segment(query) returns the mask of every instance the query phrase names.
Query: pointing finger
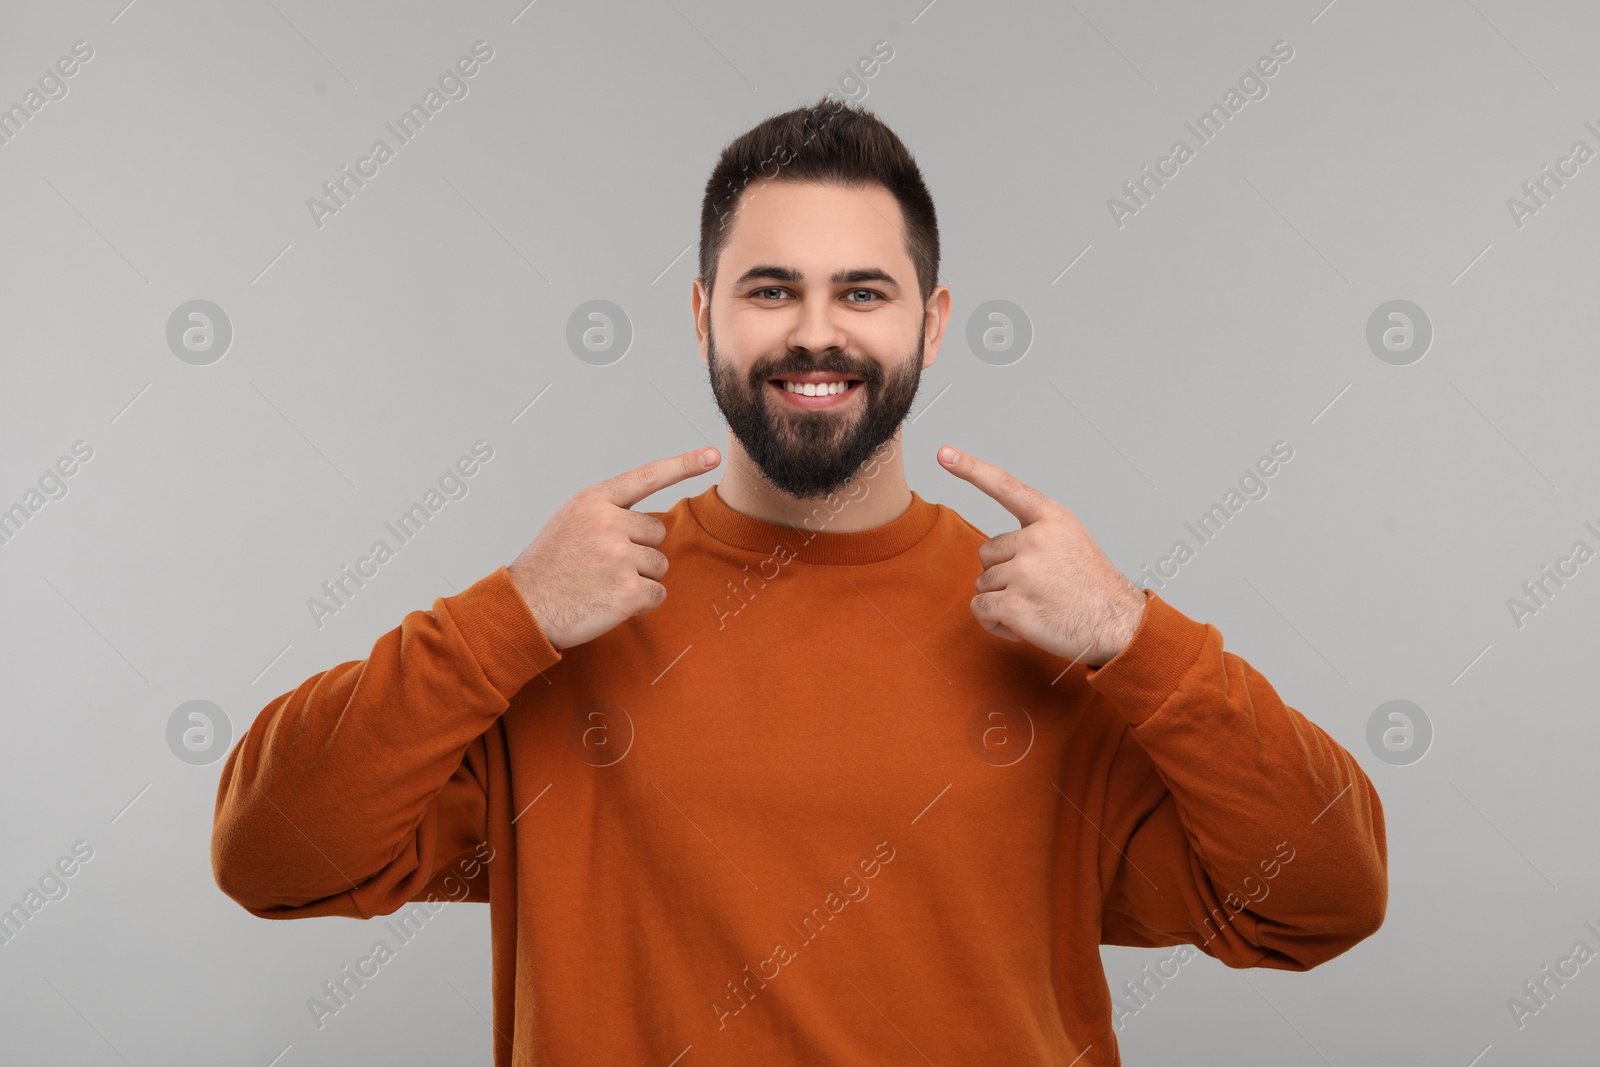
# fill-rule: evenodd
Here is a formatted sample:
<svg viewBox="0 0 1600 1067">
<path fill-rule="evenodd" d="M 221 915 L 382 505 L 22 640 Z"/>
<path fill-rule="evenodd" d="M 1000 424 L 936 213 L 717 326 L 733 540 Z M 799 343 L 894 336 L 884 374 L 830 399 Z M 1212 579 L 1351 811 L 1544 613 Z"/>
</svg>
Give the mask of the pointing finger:
<svg viewBox="0 0 1600 1067">
<path fill-rule="evenodd" d="M 720 454 L 716 448 L 706 447 L 672 457 L 656 460 L 601 482 L 595 487 L 606 500 L 619 507 L 629 508 L 659 491 L 688 478 L 708 472 L 720 461 Z"/>
<path fill-rule="evenodd" d="M 939 458 L 946 469 L 974 485 L 1006 508 L 1024 526 L 1044 518 L 1052 504 L 1049 497 L 1011 475 L 1003 469 L 946 446 L 939 451 Z"/>
</svg>

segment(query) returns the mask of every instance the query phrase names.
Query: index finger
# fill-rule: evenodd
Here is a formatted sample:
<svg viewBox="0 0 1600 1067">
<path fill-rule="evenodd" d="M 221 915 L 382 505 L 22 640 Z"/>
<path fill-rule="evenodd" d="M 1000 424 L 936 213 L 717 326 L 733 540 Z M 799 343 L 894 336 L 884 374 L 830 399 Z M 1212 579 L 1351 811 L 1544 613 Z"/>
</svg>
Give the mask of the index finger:
<svg viewBox="0 0 1600 1067">
<path fill-rule="evenodd" d="M 945 462 L 947 469 L 975 486 L 1005 507 L 1024 526 L 1043 519 L 1048 513 L 1053 503 L 1046 495 L 999 467 L 966 453 L 961 453 L 954 463 Z"/>
<path fill-rule="evenodd" d="M 599 483 L 595 488 L 606 500 L 619 507 L 628 508 L 657 492 L 688 478 L 712 470 L 720 460 L 720 454 L 716 448 L 704 447 L 679 455 L 650 462 Z"/>
</svg>

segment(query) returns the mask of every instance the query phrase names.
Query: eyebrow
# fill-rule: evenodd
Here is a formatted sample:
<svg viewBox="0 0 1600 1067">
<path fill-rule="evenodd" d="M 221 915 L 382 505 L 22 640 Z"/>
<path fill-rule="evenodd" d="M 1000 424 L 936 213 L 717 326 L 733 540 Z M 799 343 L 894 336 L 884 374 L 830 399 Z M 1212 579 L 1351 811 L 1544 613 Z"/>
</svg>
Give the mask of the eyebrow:
<svg viewBox="0 0 1600 1067">
<path fill-rule="evenodd" d="M 855 268 L 836 272 L 828 279 L 832 285 L 839 285 L 866 282 L 878 282 L 898 294 L 900 290 L 898 282 L 884 270 L 877 268 Z M 766 279 L 778 280 L 798 284 L 804 282 L 805 275 L 796 268 L 767 264 L 752 267 L 741 275 L 734 283 L 734 288 L 739 288 L 752 281 Z"/>
</svg>

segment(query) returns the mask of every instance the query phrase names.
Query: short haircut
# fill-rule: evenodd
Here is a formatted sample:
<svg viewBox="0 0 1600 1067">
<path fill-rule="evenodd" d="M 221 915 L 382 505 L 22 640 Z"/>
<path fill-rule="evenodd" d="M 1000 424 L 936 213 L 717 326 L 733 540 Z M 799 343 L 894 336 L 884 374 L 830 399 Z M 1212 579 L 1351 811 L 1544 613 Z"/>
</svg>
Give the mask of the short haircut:
<svg viewBox="0 0 1600 1067">
<path fill-rule="evenodd" d="M 897 135 L 868 109 L 827 94 L 816 103 L 769 117 L 727 144 L 707 181 L 702 206 L 698 268 L 709 296 L 714 287 L 717 262 L 731 232 L 742 192 L 755 179 L 864 186 L 881 184 L 899 203 L 904 221 L 908 252 L 915 265 L 921 299 L 925 305 L 938 281 L 939 239 L 935 208 L 915 160 Z"/>
</svg>

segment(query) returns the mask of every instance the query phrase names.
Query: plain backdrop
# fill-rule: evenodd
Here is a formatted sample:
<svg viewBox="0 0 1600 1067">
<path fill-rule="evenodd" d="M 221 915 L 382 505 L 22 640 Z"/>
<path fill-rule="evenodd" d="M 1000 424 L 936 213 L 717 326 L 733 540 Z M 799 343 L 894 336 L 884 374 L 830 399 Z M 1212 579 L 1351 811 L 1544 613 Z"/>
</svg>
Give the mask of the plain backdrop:
<svg viewBox="0 0 1600 1067">
<path fill-rule="evenodd" d="M 456 904 L 320 1030 L 305 1002 L 375 939 L 358 920 L 261 921 L 220 894 L 207 852 L 224 731 L 174 744 L 168 727 L 190 700 L 214 704 L 234 741 L 268 701 L 513 558 L 573 491 L 648 460 L 728 439 L 695 350 L 688 305 L 702 189 L 718 150 L 757 120 L 835 92 L 875 108 L 914 151 L 937 202 L 954 318 L 904 433 L 911 487 L 996 534 L 1015 520 L 934 461 L 946 442 L 1004 467 L 1073 509 L 1119 567 L 1138 581 L 1280 441 L 1294 454 L 1160 589 L 1363 762 L 1386 806 L 1392 896 L 1382 931 L 1314 972 L 1233 971 L 1206 957 L 1189 962 L 1119 1032 L 1129 1067 L 1191 1061 L 1239 1065 L 1566 1064 L 1592 1057 L 1600 962 L 1584 966 L 1520 1027 L 1507 1001 L 1600 927 L 1594 668 L 1600 595 L 1596 332 L 1600 160 L 1600 13 L 1588 3 L 1485 0 L 977 4 L 964 0 L 768 5 L 689 0 L 354 3 L 76 0 L 0 6 L 0 105 L 28 113 L 0 149 L 0 507 L 30 511 L 0 550 L 0 908 L 19 902 L 80 841 L 93 855 L 0 951 L 0 1058 L 9 1063 L 331 1065 L 358 1062 L 489 1062 L 488 908 Z M 347 605 L 317 624 L 306 604 L 480 440 L 494 457 Z M 494 55 L 334 213 L 307 206 L 481 40 Z M 1140 204 L 1123 191 L 1183 139 L 1193 154 Z M 1103 950 L 1113 989 L 1166 951 Z M 1570 576 L 1523 611 L 1523 585 L 1562 565 Z M 1216 104 L 1229 121 L 1204 144 L 1187 128 Z M 656 511 L 711 484 L 702 478 L 638 505 Z M 868 78 L 848 76 L 880 41 L 894 53 Z M 1268 79 L 1246 77 L 1275 46 L 1293 53 Z M 601 353 L 569 343 L 578 312 Z M 93 56 L 52 77 L 80 40 Z M 632 1004 L 595 1004 L 596 1025 Z"/>
</svg>

